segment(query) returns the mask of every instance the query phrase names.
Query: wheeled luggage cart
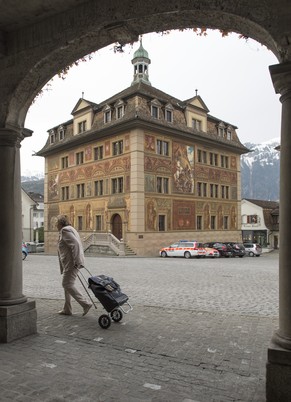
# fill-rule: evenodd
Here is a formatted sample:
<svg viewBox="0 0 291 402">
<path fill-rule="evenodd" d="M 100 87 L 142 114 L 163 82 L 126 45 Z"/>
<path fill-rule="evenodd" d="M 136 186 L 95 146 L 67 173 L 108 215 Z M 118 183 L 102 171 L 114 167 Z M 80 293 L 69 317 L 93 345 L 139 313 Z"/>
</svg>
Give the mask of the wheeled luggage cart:
<svg viewBox="0 0 291 402">
<path fill-rule="evenodd" d="M 87 268 L 84 268 L 90 276 L 88 279 L 88 288 L 91 289 L 94 294 L 99 301 L 107 312 L 107 314 L 103 314 L 99 316 L 98 322 L 102 329 L 108 329 L 110 326 L 112 321 L 117 322 L 121 321 L 123 317 L 123 313 L 126 314 L 133 309 L 128 300 L 128 296 L 122 292 L 120 287 L 118 283 L 111 277 L 104 275 L 93 276 Z M 80 269 L 78 275 L 80 281 L 93 304 L 96 310 L 97 307 L 91 296 L 86 288 L 84 283 L 87 283 L 86 279 Z"/>
</svg>

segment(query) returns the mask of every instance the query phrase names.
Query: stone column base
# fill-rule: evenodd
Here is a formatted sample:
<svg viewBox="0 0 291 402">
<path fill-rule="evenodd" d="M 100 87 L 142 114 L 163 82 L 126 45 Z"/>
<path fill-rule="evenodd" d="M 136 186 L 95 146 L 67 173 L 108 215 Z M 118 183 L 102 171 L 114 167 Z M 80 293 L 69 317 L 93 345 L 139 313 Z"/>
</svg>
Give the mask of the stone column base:
<svg viewBox="0 0 291 402">
<path fill-rule="evenodd" d="M 291 401 L 291 350 L 284 349 L 271 341 L 270 347 L 268 349 L 268 360 L 266 368 L 266 402 L 286 402 Z"/>
<path fill-rule="evenodd" d="M 36 323 L 37 319 L 37 314 L 35 306 L 35 301 L 27 301 L 27 302 L 15 305 L 7 306 L 0 306 L 0 343 L 8 343 L 26 336 L 34 334 L 37 332 L 37 327 Z"/>
</svg>

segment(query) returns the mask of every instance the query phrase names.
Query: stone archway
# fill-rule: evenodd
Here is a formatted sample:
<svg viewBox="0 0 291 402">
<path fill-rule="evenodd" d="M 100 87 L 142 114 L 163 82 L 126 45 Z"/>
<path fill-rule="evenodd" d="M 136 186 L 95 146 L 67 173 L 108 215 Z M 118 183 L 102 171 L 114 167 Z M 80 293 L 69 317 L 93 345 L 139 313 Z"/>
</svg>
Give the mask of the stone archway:
<svg viewBox="0 0 291 402">
<path fill-rule="evenodd" d="M 281 181 L 280 274 L 280 294 L 279 329 L 274 336 L 272 346 L 269 350 L 269 360 L 267 372 L 267 388 L 268 400 L 285 401 L 291 392 L 291 343 L 291 310 L 290 305 L 291 283 L 291 271 L 289 267 L 289 246 L 291 239 L 289 224 L 291 217 L 289 202 L 291 194 L 291 182 L 289 178 L 291 167 L 291 140 L 289 134 L 291 130 L 291 25 L 290 21 L 291 6 L 282 0 L 277 2 L 256 0 L 250 1 L 204 0 L 196 1 L 182 0 L 157 2 L 153 0 L 139 3 L 139 7 L 129 0 L 123 0 L 121 9 L 119 1 L 101 2 L 92 0 L 60 2 L 56 0 L 50 2 L 52 8 L 44 11 L 40 2 L 18 2 L 14 12 L 5 5 L 1 14 L 0 55 L 0 171 L 2 190 L 0 205 L 1 232 L 0 237 L 0 248 L 2 259 L 0 277 L 1 341 L 6 342 L 36 331 L 36 312 L 33 303 L 29 304 L 22 292 L 22 263 L 19 245 L 21 241 L 20 182 L 20 165 L 19 150 L 21 141 L 32 133 L 24 127 L 26 114 L 33 99 L 46 82 L 62 68 L 90 52 L 115 42 L 122 44 L 136 40 L 139 34 L 155 31 L 193 27 L 206 27 L 238 32 L 245 36 L 255 39 L 273 51 L 281 64 L 271 67 L 270 70 L 276 92 L 282 95 Z M 7 324 L 11 325 L 7 331 Z"/>
</svg>

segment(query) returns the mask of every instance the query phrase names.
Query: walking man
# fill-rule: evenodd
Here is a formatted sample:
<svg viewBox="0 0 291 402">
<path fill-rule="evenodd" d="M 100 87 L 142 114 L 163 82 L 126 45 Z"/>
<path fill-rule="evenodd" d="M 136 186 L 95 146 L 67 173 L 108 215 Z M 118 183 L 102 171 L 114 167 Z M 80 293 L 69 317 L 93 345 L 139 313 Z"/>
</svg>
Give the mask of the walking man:
<svg viewBox="0 0 291 402">
<path fill-rule="evenodd" d="M 65 295 L 65 301 L 63 309 L 58 313 L 64 315 L 72 315 L 71 296 L 83 307 L 83 316 L 86 315 L 92 306 L 78 290 L 75 285 L 75 281 L 78 273 L 78 270 L 84 267 L 84 253 L 80 237 L 78 233 L 71 225 L 66 215 L 59 215 L 57 218 L 57 223 L 56 225 L 59 232 L 58 252 L 61 274 L 63 275 L 62 284 Z"/>
</svg>

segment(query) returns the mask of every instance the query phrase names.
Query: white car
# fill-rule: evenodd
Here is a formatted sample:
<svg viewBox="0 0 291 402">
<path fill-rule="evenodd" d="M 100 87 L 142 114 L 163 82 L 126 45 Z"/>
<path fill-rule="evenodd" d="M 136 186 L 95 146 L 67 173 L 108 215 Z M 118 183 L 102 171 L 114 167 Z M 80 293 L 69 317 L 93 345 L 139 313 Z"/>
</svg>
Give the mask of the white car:
<svg viewBox="0 0 291 402">
<path fill-rule="evenodd" d="M 258 257 L 261 255 L 262 251 L 262 247 L 260 245 L 256 243 L 246 242 L 247 243 L 243 243 L 244 247 L 245 247 L 246 255 L 250 255 L 248 256 L 253 257 L 255 256 Z"/>
<path fill-rule="evenodd" d="M 195 241 L 180 241 L 178 242 L 173 244 L 167 247 L 162 248 L 159 252 L 160 256 L 165 258 L 166 257 L 179 257 L 190 258 L 194 257 L 198 258 L 206 256 L 206 252 L 204 248 L 200 246 L 202 244 Z"/>
</svg>

